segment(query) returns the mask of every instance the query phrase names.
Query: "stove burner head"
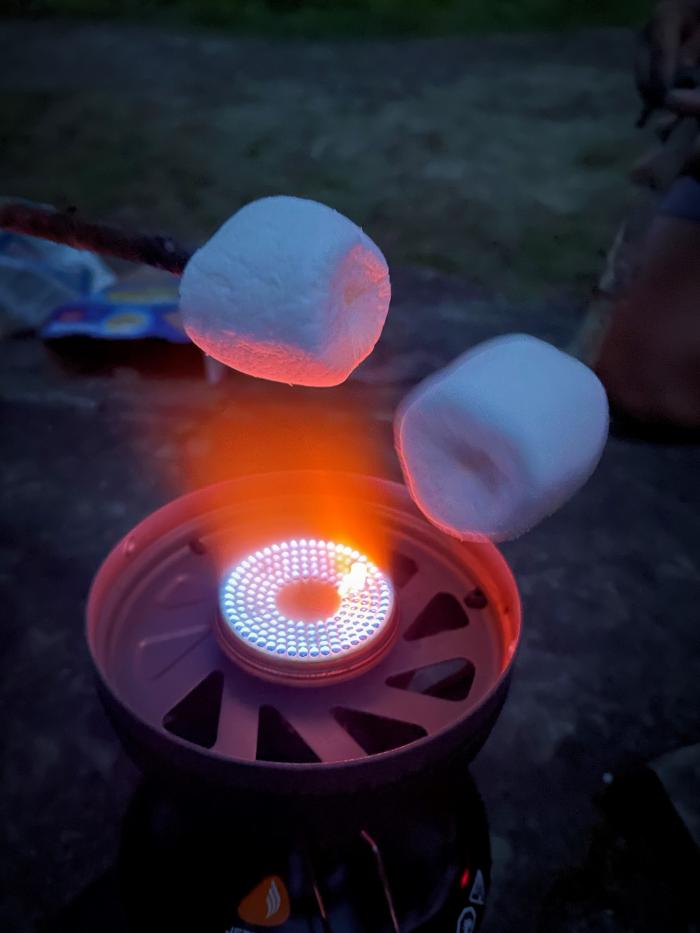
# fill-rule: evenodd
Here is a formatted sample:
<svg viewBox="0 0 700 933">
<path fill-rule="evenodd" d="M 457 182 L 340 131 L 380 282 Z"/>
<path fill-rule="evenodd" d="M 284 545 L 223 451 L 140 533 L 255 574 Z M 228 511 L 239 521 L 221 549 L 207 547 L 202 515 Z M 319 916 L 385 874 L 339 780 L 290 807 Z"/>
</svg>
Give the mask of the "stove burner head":
<svg viewBox="0 0 700 933">
<path fill-rule="evenodd" d="M 324 540 L 293 539 L 265 547 L 239 562 L 226 573 L 220 592 L 221 634 L 225 646 L 237 661 L 263 675 L 317 682 L 319 677 L 341 679 L 379 659 L 392 640 L 395 602 L 393 588 L 387 576 L 364 555 L 348 546 Z"/>
</svg>

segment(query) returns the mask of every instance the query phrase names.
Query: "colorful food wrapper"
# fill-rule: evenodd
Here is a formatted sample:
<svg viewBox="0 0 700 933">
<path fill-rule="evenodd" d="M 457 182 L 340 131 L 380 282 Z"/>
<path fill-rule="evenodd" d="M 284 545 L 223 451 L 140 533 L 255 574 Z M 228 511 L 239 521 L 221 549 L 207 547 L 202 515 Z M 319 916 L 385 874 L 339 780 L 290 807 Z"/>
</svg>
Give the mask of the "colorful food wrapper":
<svg viewBox="0 0 700 933">
<path fill-rule="evenodd" d="M 70 337 L 83 336 L 105 340 L 137 340 L 151 338 L 159 338 L 172 343 L 185 344 L 190 342 L 182 326 L 178 305 L 177 284 L 144 284 L 126 281 L 106 289 L 99 294 L 76 299 L 61 305 L 55 309 L 41 329 L 41 337 L 47 340 Z"/>
</svg>

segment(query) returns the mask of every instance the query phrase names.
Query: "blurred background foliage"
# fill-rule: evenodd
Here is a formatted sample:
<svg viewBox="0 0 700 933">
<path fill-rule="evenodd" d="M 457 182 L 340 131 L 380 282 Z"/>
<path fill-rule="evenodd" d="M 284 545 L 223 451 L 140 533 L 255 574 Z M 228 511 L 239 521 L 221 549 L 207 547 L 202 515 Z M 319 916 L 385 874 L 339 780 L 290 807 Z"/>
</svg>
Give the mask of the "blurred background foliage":
<svg viewBox="0 0 700 933">
<path fill-rule="evenodd" d="M 55 14 L 92 17 L 153 19 L 246 31 L 300 36 L 437 35 L 486 31 L 509 31 L 527 29 L 559 29 L 586 26 L 620 26 L 637 24 L 643 19 L 645 4 L 635 0 L 0 0 L 0 8 L 14 15 L 42 16 Z"/>
<path fill-rule="evenodd" d="M 649 15 L 649 0 L 267 0 L 0 0 L 0 10 L 13 15 L 0 30 L 0 165 L 3 191 L 63 206 L 74 203 L 86 214 L 143 229 L 168 232 L 191 244 L 203 239 L 239 206 L 255 198 L 281 192 L 318 199 L 352 217 L 380 243 L 391 263 L 422 267 L 463 277 L 490 293 L 521 299 L 583 301 L 599 276 L 604 257 L 633 195 L 627 173 L 651 135 L 633 128 L 639 105 L 633 83 L 634 25 Z"/>
</svg>

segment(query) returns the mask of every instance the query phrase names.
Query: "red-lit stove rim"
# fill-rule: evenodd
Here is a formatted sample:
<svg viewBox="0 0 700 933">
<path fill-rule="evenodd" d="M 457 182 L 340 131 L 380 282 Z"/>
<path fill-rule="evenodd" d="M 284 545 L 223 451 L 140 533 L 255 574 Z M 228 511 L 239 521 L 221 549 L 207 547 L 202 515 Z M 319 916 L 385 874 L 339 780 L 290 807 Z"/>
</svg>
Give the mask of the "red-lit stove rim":
<svg viewBox="0 0 700 933">
<path fill-rule="evenodd" d="M 262 762 L 232 758 L 214 749 L 196 748 L 172 735 L 163 736 L 162 731 L 146 720 L 110 680 L 108 668 L 110 638 L 100 620 L 113 609 L 124 587 L 124 575 L 133 561 L 151 553 L 155 545 L 162 547 L 165 541 L 183 537 L 183 525 L 191 523 L 187 536 L 196 538 L 203 516 L 220 511 L 222 500 L 228 493 L 247 503 L 258 497 L 268 501 L 271 495 L 294 495 L 296 485 L 308 486 L 309 479 L 318 476 L 320 481 L 327 474 L 303 472 L 244 477 L 188 494 L 160 508 L 141 522 L 112 550 L 95 576 L 88 600 L 87 637 L 102 696 L 113 722 L 131 753 L 147 767 L 169 767 L 227 784 L 232 780 L 232 766 L 237 774 L 234 783 L 258 788 L 261 780 L 266 788 L 279 792 L 325 793 L 345 786 L 352 787 L 370 772 L 379 770 L 384 781 L 423 767 L 461 747 L 468 757 L 478 750 L 496 719 L 506 695 L 521 631 L 521 606 L 517 585 L 506 562 L 494 544 L 461 542 L 447 537 L 427 522 L 415 507 L 403 486 L 389 481 L 343 473 L 342 484 L 348 497 L 362 496 L 382 514 L 405 522 L 407 530 L 457 564 L 468 565 L 470 578 L 484 591 L 497 611 L 503 633 L 503 662 L 497 677 L 479 699 L 479 703 L 462 718 L 402 747 L 356 759 L 312 763 Z"/>
</svg>

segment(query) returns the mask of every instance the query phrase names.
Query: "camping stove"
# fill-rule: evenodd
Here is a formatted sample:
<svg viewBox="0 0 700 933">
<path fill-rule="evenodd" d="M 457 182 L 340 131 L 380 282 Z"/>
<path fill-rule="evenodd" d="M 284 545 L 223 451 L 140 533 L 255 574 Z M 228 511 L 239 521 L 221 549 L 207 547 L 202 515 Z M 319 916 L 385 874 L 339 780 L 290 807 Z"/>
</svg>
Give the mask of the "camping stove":
<svg viewBox="0 0 700 933">
<path fill-rule="evenodd" d="M 102 699 L 123 744 L 146 775 L 125 822 L 119 867 L 131 930 L 196 930 L 202 933 L 251 933 L 272 928 L 291 933 L 439 933 L 471 933 L 480 927 L 491 875 L 486 814 L 466 768 L 492 729 L 505 699 L 520 631 L 520 603 L 512 574 L 495 546 L 451 540 L 422 518 L 402 486 L 366 477 L 290 473 L 241 479 L 178 499 L 143 521 L 112 551 L 95 578 L 88 605 L 87 634 Z M 366 516 L 367 542 L 354 527 L 351 540 L 344 540 L 336 519 L 339 511 Z"/>
</svg>

